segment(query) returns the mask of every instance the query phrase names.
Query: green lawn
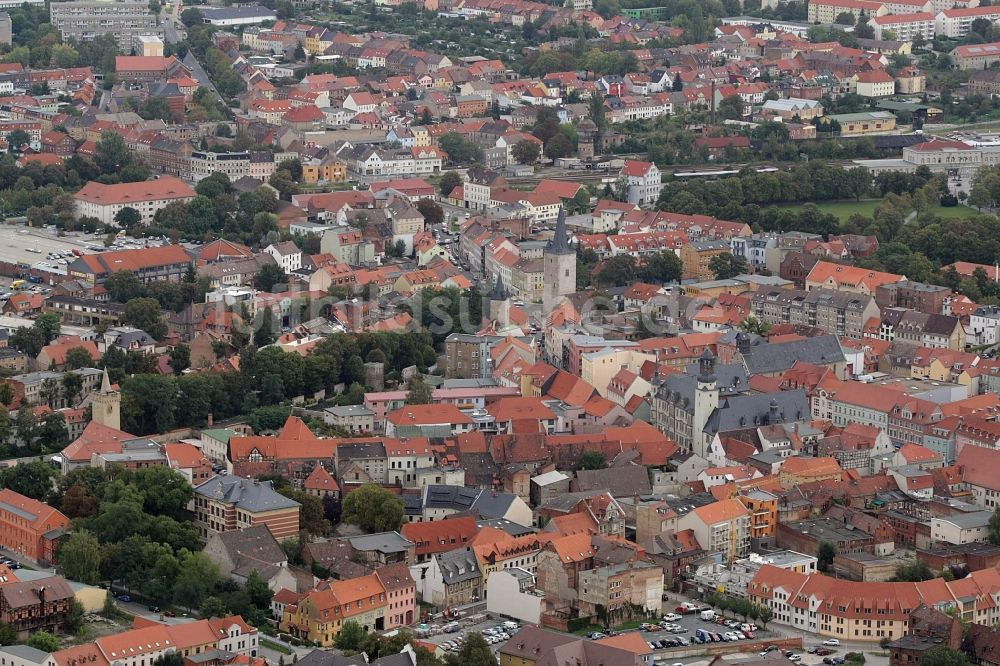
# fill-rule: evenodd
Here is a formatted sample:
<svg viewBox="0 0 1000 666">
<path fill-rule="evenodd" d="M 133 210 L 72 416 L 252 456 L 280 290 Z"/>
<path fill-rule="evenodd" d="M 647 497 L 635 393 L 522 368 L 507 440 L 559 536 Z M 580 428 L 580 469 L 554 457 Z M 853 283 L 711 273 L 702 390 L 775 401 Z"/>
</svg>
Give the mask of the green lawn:
<svg viewBox="0 0 1000 666">
<path fill-rule="evenodd" d="M 284 646 L 274 642 L 265 638 L 261 638 L 259 642 L 262 647 L 265 647 L 277 652 L 288 655 L 292 654 L 292 651 Z"/>
<path fill-rule="evenodd" d="M 816 202 L 816 206 L 821 212 L 833 214 L 841 221 L 846 221 L 855 213 L 870 217 L 874 214 L 875 209 L 881 200 L 863 200 L 861 201 L 846 201 Z M 944 207 L 939 205 L 931 208 L 931 212 L 945 218 L 961 218 L 968 217 L 977 213 L 977 211 L 966 206 Z M 806 204 L 797 203 L 793 204 L 783 204 L 777 207 L 793 209 L 800 208 Z"/>
</svg>

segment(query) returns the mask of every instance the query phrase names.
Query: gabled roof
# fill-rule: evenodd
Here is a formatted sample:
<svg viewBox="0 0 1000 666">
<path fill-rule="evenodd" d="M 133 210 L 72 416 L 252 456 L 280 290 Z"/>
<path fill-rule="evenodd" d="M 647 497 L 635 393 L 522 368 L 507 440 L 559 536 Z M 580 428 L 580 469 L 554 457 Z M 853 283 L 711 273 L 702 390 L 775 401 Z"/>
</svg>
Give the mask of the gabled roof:
<svg viewBox="0 0 1000 666">
<path fill-rule="evenodd" d="M 302 487 L 306 490 L 314 490 L 326 492 L 338 492 L 340 488 L 336 481 L 325 468 L 322 464 L 317 464 L 304 482 Z"/>
</svg>

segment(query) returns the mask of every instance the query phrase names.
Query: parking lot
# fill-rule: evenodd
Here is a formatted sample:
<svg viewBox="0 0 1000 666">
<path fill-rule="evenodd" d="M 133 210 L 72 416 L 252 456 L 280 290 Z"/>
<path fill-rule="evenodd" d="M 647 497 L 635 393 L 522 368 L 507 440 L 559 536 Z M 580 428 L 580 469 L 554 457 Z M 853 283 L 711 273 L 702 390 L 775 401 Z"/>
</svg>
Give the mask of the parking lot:
<svg viewBox="0 0 1000 666">
<path fill-rule="evenodd" d="M 29 227 L 22 225 L 0 225 L 0 262 L 35 264 L 49 263 L 52 270 L 65 272 L 66 265 L 46 258 L 50 255 L 61 253 L 69 264 L 73 250 L 85 254 L 92 254 L 99 251 L 126 249 L 161 245 L 164 241 L 156 239 L 144 239 L 123 238 L 116 240 L 112 248 L 105 248 L 105 237 L 100 234 L 86 234 L 79 232 L 70 232 L 60 236 L 58 230 L 51 228 Z"/>
<path fill-rule="evenodd" d="M 752 632 L 753 638 L 748 637 L 734 641 L 717 641 L 699 643 L 696 639 L 700 638 L 697 630 L 708 631 L 720 635 L 740 629 L 730 627 L 701 619 L 697 613 L 681 615 L 667 612 L 668 623 L 676 626 L 670 630 L 659 628 L 654 631 L 641 631 L 643 638 L 648 642 L 659 645 L 664 641 L 671 642 L 671 638 L 682 643 L 678 646 L 658 647 L 657 651 L 663 650 L 668 655 L 671 649 L 678 651 L 696 649 L 701 645 L 729 645 L 734 647 L 740 643 L 757 642 L 763 640 L 781 638 L 779 634 L 769 630 L 762 630 L 758 628 Z M 744 620 L 738 618 L 734 620 L 744 625 Z"/>
<path fill-rule="evenodd" d="M 52 253 L 71 253 L 73 249 L 83 252 L 89 252 L 85 247 L 89 244 L 103 245 L 103 239 L 75 234 L 59 237 L 56 232 L 45 229 L 20 226 L 0 226 L 0 261 L 12 263 L 27 263 L 32 264 L 45 260 L 46 256 Z"/>
</svg>

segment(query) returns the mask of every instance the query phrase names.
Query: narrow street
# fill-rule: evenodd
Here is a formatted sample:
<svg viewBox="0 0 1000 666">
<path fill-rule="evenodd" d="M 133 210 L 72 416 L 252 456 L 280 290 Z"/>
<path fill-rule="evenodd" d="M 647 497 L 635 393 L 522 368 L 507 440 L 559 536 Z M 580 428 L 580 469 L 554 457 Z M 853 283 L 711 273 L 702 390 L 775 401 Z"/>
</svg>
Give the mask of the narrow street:
<svg viewBox="0 0 1000 666">
<path fill-rule="evenodd" d="M 218 99 L 224 103 L 226 101 L 219 93 L 203 68 L 190 50 L 186 55 L 183 61 L 192 71 L 192 75 L 198 82 L 200 86 L 209 89 Z"/>
</svg>

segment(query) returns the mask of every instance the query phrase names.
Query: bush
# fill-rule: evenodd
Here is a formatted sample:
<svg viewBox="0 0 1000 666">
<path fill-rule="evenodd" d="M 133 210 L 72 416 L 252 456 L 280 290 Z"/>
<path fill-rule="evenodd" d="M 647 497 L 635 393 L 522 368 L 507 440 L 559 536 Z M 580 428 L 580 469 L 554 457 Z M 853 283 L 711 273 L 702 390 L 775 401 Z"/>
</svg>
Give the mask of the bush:
<svg viewBox="0 0 1000 666">
<path fill-rule="evenodd" d="M 590 626 L 592 618 L 591 616 L 583 616 L 585 617 L 572 618 L 567 621 L 567 629 L 570 634 Z"/>
<path fill-rule="evenodd" d="M 865 659 L 863 652 L 850 652 L 845 654 L 845 661 L 856 664 L 865 664 Z"/>
</svg>

